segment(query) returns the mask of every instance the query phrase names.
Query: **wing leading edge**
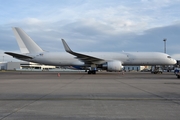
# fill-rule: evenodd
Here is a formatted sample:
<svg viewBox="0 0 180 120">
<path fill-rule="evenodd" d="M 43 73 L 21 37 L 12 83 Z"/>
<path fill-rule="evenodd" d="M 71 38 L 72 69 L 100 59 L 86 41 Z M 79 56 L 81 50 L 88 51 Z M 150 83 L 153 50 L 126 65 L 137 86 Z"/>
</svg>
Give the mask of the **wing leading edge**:
<svg viewBox="0 0 180 120">
<path fill-rule="evenodd" d="M 76 58 L 82 61 L 86 64 L 94 64 L 103 63 L 106 61 L 104 60 L 99 58 L 84 54 L 75 52 L 71 50 L 67 43 L 66 43 L 64 39 L 62 39 L 62 42 L 66 52 L 67 52 L 75 56 L 76 56 Z"/>
<path fill-rule="evenodd" d="M 20 54 L 9 52 L 3 52 L 6 54 L 10 55 L 15 58 L 20 59 L 34 59 L 32 57 Z"/>
</svg>

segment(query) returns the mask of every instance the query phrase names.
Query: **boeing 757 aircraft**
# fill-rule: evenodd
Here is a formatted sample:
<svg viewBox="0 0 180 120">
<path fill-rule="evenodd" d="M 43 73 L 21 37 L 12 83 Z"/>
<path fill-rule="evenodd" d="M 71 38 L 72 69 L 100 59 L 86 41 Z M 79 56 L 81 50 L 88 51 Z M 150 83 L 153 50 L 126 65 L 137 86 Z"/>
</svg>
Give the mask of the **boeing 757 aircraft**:
<svg viewBox="0 0 180 120">
<path fill-rule="evenodd" d="M 84 52 L 82 53 L 71 50 L 67 43 L 62 38 L 62 42 L 64 46 L 66 52 L 48 52 L 44 51 L 26 34 L 22 29 L 15 27 L 12 28 L 19 46 L 22 53 L 22 54 L 10 52 L 6 52 L 4 53 L 10 55 L 16 58 L 25 61 L 33 62 L 42 64 L 46 65 L 65 66 L 74 66 L 83 68 L 84 70 L 88 70 L 88 74 L 96 74 L 96 72 L 97 68 L 104 69 L 110 71 L 119 71 L 123 69 L 123 66 L 128 65 L 171 65 L 176 64 L 176 60 L 172 58 L 167 54 L 158 52 Z"/>
</svg>

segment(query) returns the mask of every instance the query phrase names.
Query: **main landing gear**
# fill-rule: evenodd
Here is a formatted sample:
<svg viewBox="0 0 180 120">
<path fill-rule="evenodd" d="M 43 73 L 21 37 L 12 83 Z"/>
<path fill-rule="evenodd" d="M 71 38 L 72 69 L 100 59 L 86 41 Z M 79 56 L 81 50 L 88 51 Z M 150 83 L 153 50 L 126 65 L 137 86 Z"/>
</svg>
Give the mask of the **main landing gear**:
<svg viewBox="0 0 180 120">
<path fill-rule="evenodd" d="M 96 74 L 97 68 L 98 67 L 94 64 L 92 64 L 90 68 L 89 66 L 88 74 Z"/>
<path fill-rule="evenodd" d="M 96 74 L 96 70 L 90 70 L 89 69 L 88 74 Z"/>
</svg>

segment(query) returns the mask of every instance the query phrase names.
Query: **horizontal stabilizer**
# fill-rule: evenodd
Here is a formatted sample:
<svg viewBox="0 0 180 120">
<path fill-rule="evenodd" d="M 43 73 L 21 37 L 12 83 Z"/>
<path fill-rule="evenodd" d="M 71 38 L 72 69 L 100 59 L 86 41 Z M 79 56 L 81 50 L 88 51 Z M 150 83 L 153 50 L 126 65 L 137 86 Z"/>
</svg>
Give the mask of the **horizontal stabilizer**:
<svg viewBox="0 0 180 120">
<path fill-rule="evenodd" d="M 15 58 L 22 59 L 32 59 L 34 58 L 24 55 L 10 52 L 6 52 L 4 53 L 12 56 Z"/>
</svg>

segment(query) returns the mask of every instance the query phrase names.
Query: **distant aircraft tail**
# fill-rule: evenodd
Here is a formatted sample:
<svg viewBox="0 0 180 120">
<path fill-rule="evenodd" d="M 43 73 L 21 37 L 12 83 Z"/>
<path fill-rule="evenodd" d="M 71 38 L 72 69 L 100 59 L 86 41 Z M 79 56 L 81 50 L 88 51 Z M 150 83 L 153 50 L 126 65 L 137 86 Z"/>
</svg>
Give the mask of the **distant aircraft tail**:
<svg viewBox="0 0 180 120">
<path fill-rule="evenodd" d="M 15 27 L 12 28 L 12 29 L 14 33 L 20 49 L 22 53 L 32 53 L 43 52 L 43 50 L 29 37 L 22 29 Z"/>
</svg>

